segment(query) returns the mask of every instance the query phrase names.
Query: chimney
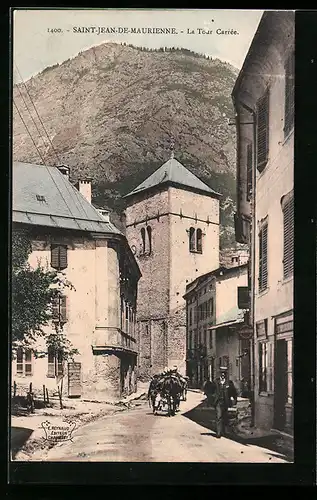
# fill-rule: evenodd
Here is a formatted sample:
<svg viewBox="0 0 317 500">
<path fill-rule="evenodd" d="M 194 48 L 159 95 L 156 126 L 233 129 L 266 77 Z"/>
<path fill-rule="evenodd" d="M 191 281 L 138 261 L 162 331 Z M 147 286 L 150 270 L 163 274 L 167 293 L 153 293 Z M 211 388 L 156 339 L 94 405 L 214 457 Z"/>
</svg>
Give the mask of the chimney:
<svg viewBox="0 0 317 500">
<path fill-rule="evenodd" d="M 87 201 L 91 204 L 91 178 L 86 178 L 78 181 L 79 192 L 85 197 Z"/>
<path fill-rule="evenodd" d="M 109 211 L 104 209 L 97 209 L 97 210 L 101 216 L 105 219 L 105 222 L 110 222 L 110 220 Z"/>
<path fill-rule="evenodd" d="M 64 165 L 60 165 L 56 167 L 58 168 L 58 169 L 67 179 L 68 180 L 69 180 L 70 168 L 68 166 Z"/>
</svg>

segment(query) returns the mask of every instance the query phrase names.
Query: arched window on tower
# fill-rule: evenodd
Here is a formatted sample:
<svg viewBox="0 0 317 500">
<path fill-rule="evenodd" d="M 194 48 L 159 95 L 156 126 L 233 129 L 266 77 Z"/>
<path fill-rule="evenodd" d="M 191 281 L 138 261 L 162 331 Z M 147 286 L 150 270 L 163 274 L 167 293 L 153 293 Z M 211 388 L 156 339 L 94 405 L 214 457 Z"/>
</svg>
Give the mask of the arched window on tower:
<svg viewBox="0 0 317 500">
<path fill-rule="evenodd" d="M 190 252 L 195 252 L 196 248 L 195 241 L 195 229 L 192 227 L 190 227 L 189 232 L 189 248 Z"/>
<path fill-rule="evenodd" d="M 147 226 L 148 242 L 148 254 L 150 255 L 152 252 L 152 230 L 151 226 Z"/>
<path fill-rule="evenodd" d="M 202 231 L 199 227 L 196 231 L 196 251 L 200 253 L 202 253 Z"/>
<path fill-rule="evenodd" d="M 146 249 L 146 245 L 145 232 L 145 228 L 141 228 L 141 232 L 142 244 L 142 254 L 144 254 Z"/>
</svg>

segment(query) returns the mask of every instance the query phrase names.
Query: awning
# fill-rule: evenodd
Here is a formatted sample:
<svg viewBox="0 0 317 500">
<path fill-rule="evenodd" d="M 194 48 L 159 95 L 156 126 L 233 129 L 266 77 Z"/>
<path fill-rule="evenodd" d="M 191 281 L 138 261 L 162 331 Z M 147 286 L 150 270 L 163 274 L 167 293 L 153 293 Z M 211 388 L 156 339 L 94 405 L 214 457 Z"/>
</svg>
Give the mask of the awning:
<svg viewBox="0 0 317 500">
<path fill-rule="evenodd" d="M 237 325 L 243 323 L 244 321 L 244 319 L 237 319 L 235 320 L 226 322 L 215 325 L 210 326 L 206 329 L 208 330 L 212 330 L 233 325 Z"/>
</svg>

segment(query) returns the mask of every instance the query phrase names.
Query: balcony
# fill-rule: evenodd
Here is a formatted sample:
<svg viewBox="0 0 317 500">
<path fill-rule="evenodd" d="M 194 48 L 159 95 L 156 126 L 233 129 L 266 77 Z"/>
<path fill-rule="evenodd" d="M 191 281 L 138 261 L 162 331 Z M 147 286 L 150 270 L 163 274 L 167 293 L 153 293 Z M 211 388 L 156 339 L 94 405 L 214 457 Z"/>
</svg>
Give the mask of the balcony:
<svg viewBox="0 0 317 500">
<path fill-rule="evenodd" d="M 102 350 L 107 349 L 115 351 L 124 351 L 136 353 L 136 341 L 132 336 L 128 335 L 118 328 L 110 327 L 96 327 L 94 332 L 92 344 L 94 350 Z"/>
</svg>

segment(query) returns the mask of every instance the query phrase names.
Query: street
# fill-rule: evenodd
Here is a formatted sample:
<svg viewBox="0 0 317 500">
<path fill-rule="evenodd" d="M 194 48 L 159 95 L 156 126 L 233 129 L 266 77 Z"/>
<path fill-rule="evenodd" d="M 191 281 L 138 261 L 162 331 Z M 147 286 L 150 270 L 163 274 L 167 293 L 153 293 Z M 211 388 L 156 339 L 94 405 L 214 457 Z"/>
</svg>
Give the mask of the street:
<svg viewBox="0 0 317 500">
<path fill-rule="evenodd" d="M 187 401 L 181 403 L 180 412 L 173 417 L 167 417 L 164 413 L 154 416 L 146 400 L 136 401 L 134 408 L 119 413 L 115 415 L 103 417 L 74 431 L 73 442 L 67 442 L 57 445 L 48 452 L 45 461 L 75 461 L 164 462 L 221 462 L 282 463 L 286 461 L 273 451 L 258 446 L 239 443 L 225 437 L 216 439 L 214 432 L 185 415 L 202 402 L 203 396 L 199 393 L 189 391 Z"/>
</svg>

